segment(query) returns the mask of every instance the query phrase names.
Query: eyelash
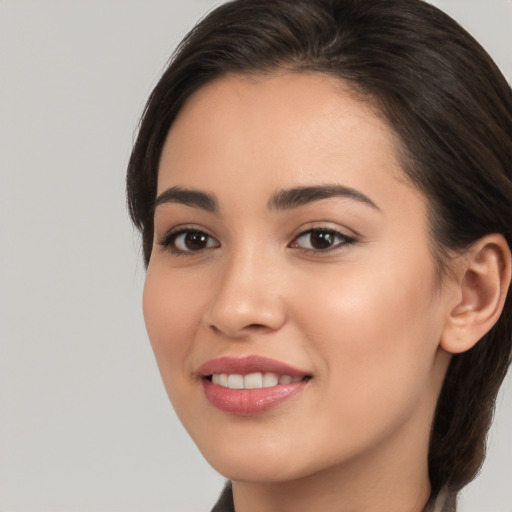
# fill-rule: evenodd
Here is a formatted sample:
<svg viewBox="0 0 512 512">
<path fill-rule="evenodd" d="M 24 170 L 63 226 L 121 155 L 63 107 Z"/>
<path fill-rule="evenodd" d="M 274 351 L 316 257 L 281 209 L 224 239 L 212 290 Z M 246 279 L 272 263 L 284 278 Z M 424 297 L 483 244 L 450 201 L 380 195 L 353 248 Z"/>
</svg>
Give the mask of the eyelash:
<svg viewBox="0 0 512 512">
<path fill-rule="evenodd" d="M 326 253 L 354 245 L 357 241 L 354 237 L 348 236 L 334 229 L 317 227 L 309 229 L 298 234 L 287 247 L 301 249 L 307 253 L 321 254 Z M 220 245 L 211 235 L 199 229 L 190 227 L 182 227 L 165 235 L 163 239 L 158 242 L 160 246 L 170 251 L 173 255 L 184 256 L 196 255 L 201 253 L 208 249 L 218 248 Z M 186 250 L 176 247 L 177 240 L 184 235 L 197 235 L 203 237 L 208 240 L 206 247 L 196 250 Z M 298 241 L 303 238 L 308 237 L 311 243 L 311 236 L 315 234 L 322 236 L 317 241 L 326 240 L 330 237 L 338 242 L 326 248 L 308 248 L 300 247 Z M 215 241 L 213 245 L 209 245 L 211 241 Z"/>
<path fill-rule="evenodd" d="M 182 227 L 165 235 L 163 239 L 159 241 L 159 245 L 168 250 L 174 255 L 185 256 L 193 255 L 202 253 L 205 250 L 219 247 L 220 245 L 211 235 L 199 229 L 190 227 Z M 210 241 L 214 240 L 216 245 L 196 250 L 183 250 L 176 247 L 176 240 L 183 235 L 197 235 L 204 237 Z"/>
<path fill-rule="evenodd" d="M 305 237 L 309 236 L 311 242 L 311 236 L 315 234 L 319 235 L 322 234 L 325 241 L 327 236 L 338 240 L 336 243 L 324 249 L 312 248 L 301 248 L 304 252 L 317 254 L 320 253 L 326 253 L 351 246 L 357 242 L 356 238 L 344 234 L 339 231 L 329 228 L 320 228 L 314 228 L 301 232 L 291 243 L 288 247 L 295 248 L 299 248 L 297 241 Z"/>
</svg>

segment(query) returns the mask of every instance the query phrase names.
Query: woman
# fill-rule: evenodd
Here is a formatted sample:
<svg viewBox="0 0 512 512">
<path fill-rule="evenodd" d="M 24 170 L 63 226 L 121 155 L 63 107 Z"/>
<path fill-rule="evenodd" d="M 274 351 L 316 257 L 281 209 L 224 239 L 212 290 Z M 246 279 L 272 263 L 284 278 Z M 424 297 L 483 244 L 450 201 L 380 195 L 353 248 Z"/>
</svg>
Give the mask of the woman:
<svg viewBox="0 0 512 512">
<path fill-rule="evenodd" d="M 148 101 L 128 168 L 128 200 L 133 222 L 141 230 L 147 272 L 143 314 L 166 389 L 176 412 L 208 462 L 231 481 L 214 510 L 264 511 L 453 511 L 458 491 L 474 477 L 481 464 L 495 399 L 511 358 L 510 298 L 512 223 L 512 94 L 508 84 L 484 50 L 447 15 L 419 0 L 234 0 L 213 11 L 186 37 Z"/>
</svg>

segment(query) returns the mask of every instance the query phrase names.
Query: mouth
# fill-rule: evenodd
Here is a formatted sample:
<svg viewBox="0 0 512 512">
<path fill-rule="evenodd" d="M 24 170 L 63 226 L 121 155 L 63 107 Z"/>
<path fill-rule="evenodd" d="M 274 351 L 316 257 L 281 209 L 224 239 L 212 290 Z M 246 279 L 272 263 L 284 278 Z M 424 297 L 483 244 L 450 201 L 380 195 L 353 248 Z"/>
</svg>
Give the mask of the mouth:
<svg viewBox="0 0 512 512">
<path fill-rule="evenodd" d="M 302 381 L 310 378 L 309 376 L 297 377 L 293 377 L 289 375 L 281 375 L 271 372 L 264 373 L 260 372 L 255 372 L 244 375 L 236 374 L 217 373 L 206 377 L 209 380 L 215 384 L 230 389 L 257 389 L 274 387 L 280 385 L 284 385 L 301 382 Z"/>
<path fill-rule="evenodd" d="M 211 404 L 222 412 L 236 415 L 249 416 L 262 413 L 274 408 L 302 392 L 312 378 L 310 374 L 276 360 L 254 356 L 242 358 L 233 358 L 223 357 L 209 361 L 200 367 L 198 375 L 201 379 L 206 397 Z"/>
</svg>

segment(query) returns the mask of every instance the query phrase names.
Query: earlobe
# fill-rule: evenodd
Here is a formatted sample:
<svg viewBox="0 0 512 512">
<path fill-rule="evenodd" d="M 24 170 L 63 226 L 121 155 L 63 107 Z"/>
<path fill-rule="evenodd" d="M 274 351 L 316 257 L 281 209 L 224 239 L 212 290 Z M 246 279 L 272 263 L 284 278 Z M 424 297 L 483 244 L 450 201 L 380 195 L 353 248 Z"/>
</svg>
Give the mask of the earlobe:
<svg viewBox="0 0 512 512">
<path fill-rule="evenodd" d="M 461 259 L 461 265 L 457 272 L 459 291 L 457 304 L 449 309 L 449 314 L 442 337 L 440 347 L 452 354 L 464 352 L 472 348 L 495 324 L 502 312 L 511 280 L 511 253 L 507 243 L 503 236 L 498 234 L 490 234 L 477 241 Z"/>
</svg>

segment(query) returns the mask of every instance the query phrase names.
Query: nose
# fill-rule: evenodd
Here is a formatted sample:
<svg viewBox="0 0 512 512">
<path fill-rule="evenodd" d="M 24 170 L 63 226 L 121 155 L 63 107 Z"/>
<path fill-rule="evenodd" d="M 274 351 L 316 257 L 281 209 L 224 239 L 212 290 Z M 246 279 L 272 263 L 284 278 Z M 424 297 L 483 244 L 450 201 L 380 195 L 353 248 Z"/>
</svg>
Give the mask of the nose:
<svg viewBox="0 0 512 512">
<path fill-rule="evenodd" d="M 207 327 L 218 334 L 234 339 L 240 339 L 255 333 L 268 333 L 278 331 L 286 323 L 286 310 L 280 284 L 282 280 L 278 268 L 256 251 L 245 250 L 243 254 L 234 255 L 223 263 L 214 286 L 213 295 L 210 305 L 205 314 L 204 321 Z"/>
</svg>

